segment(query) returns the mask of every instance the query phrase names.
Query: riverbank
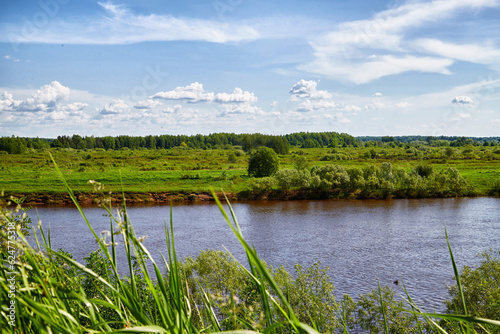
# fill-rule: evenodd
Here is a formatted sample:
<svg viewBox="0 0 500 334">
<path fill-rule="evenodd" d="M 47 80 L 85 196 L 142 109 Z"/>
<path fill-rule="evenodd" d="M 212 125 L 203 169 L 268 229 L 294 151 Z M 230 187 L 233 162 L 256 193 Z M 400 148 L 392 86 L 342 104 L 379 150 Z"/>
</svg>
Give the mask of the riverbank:
<svg viewBox="0 0 500 334">
<path fill-rule="evenodd" d="M 359 191 L 351 193 L 347 192 L 331 191 L 297 190 L 272 190 L 264 192 L 243 191 L 238 193 L 229 193 L 217 192 L 218 200 L 224 200 L 224 193 L 231 202 L 244 201 L 284 201 L 307 200 L 348 199 L 350 200 L 381 199 L 407 199 L 430 198 L 469 197 L 484 197 L 488 194 L 469 193 L 463 196 L 405 196 L 400 193 L 395 193 L 389 194 L 381 192 L 369 193 Z M 206 203 L 215 201 L 211 193 L 207 192 L 185 192 L 181 193 L 165 192 L 125 192 L 126 204 L 164 204 L 177 203 L 181 204 L 196 203 Z M 9 203 L 15 205 L 12 199 L 16 200 L 21 199 L 25 205 L 38 206 L 44 205 L 55 206 L 64 206 L 73 204 L 70 195 L 66 192 L 46 192 L 44 193 L 5 193 L 0 199 L 3 203 Z M 80 204 L 86 206 L 93 206 L 98 205 L 104 201 L 108 201 L 114 204 L 122 203 L 124 196 L 120 193 L 107 193 L 106 195 L 93 193 L 75 192 L 75 196 Z"/>
</svg>

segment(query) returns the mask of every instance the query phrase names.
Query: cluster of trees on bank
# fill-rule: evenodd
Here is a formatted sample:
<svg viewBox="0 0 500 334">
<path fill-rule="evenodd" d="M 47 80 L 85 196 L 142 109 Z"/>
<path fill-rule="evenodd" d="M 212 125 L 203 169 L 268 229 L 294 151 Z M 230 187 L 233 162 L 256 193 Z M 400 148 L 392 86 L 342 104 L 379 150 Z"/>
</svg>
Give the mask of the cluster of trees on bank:
<svg viewBox="0 0 500 334">
<path fill-rule="evenodd" d="M 251 187 L 256 193 L 269 192 L 274 189 L 285 190 L 297 189 L 328 193 L 332 196 L 343 198 L 386 198 L 392 196 L 398 198 L 414 198 L 437 197 L 465 196 L 474 194 L 472 187 L 460 174 L 456 168 L 450 167 L 436 172 L 433 167 L 429 165 L 421 164 L 408 171 L 402 168 L 394 168 L 390 162 L 384 162 L 379 166 L 371 164 L 362 168 L 354 167 L 346 168 L 336 164 L 318 165 L 308 168 L 308 162 L 306 158 L 300 156 L 295 162 L 295 169 L 279 169 L 279 162 L 277 156 L 271 149 L 263 147 L 254 152 L 249 159 L 248 175 L 257 177 L 251 182 Z"/>
<path fill-rule="evenodd" d="M 269 147 L 279 154 L 287 154 L 290 147 L 311 148 L 363 147 L 367 146 L 390 147 L 406 147 L 424 145 L 439 147 L 443 146 L 460 147 L 471 145 L 495 146 L 499 144 L 500 137 L 479 138 L 469 137 L 433 137 L 411 136 L 393 137 L 389 136 L 381 137 L 355 137 L 345 133 L 329 132 L 314 133 L 305 132 L 282 135 L 218 133 L 206 135 L 165 135 L 133 136 L 123 135 L 114 137 L 110 136 L 99 137 L 74 135 L 70 136 L 59 136 L 55 139 L 13 137 L 0 137 L 0 150 L 12 154 L 21 154 L 30 149 L 66 148 L 86 150 L 99 149 L 112 150 L 127 149 L 168 149 L 176 147 L 185 147 L 201 149 L 230 149 L 237 146 L 248 152 L 262 146 Z"/>
</svg>

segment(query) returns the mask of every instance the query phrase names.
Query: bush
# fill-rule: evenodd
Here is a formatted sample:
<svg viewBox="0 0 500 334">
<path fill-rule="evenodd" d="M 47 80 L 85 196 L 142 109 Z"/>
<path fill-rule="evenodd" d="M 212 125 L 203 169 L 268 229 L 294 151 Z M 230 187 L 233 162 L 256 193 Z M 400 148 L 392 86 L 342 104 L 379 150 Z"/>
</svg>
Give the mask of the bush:
<svg viewBox="0 0 500 334">
<path fill-rule="evenodd" d="M 314 166 L 311 171 L 312 180 L 311 185 L 312 187 L 323 190 L 330 190 L 336 188 L 344 188 L 349 186 L 350 179 L 348 174 L 346 170 L 342 166 L 336 165 L 326 165 L 321 167 L 317 166 Z"/>
<path fill-rule="evenodd" d="M 235 163 L 237 160 L 236 154 L 234 152 L 230 152 L 228 156 L 228 162 L 233 163 Z"/>
<path fill-rule="evenodd" d="M 415 173 L 422 177 L 429 177 L 433 172 L 433 167 L 429 165 L 425 165 L 422 164 L 418 165 L 414 168 Z"/>
<path fill-rule="evenodd" d="M 321 161 L 330 161 L 341 160 L 339 161 L 346 160 L 352 160 L 352 156 L 349 154 L 336 153 L 332 154 L 327 154 L 323 156 L 320 160 Z"/>
<path fill-rule="evenodd" d="M 473 268 L 465 266 L 460 274 L 461 283 L 463 288 L 465 301 L 469 315 L 489 319 L 500 319 L 500 251 L 496 253 L 482 253 L 483 260 L 477 268 Z M 449 292 L 451 299 L 445 302 L 447 307 L 446 313 L 451 314 L 465 314 L 462 299 L 459 291 L 456 285 L 449 288 Z M 455 323 L 448 323 L 444 325 L 452 332 L 458 332 L 460 327 Z M 490 333 L 498 333 L 498 327 L 483 325 Z M 488 333 L 476 327 L 477 333 Z"/>
<path fill-rule="evenodd" d="M 248 176 L 259 177 L 265 177 L 274 175 L 278 170 L 279 166 L 279 162 L 278 157 L 276 153 L 273 149 L 266 147 L 261 147 L 252 154 L 249 161 L 248 172 Z"/>
<path fill-rule="evenodd" d="M 283 169 L 279 171 L 275 174 L 275 178 L 279 187 L 284 190 L 288 190 L 295 185 L 295 180 L 299 179 L 298 178 L 298 174 L 299 172 L 295 169 Z"/>
<path fill-rule="evenodd" d="M 262 192 L 267 192 L 271 191 L 276 184 L 277 182 L 275 178 L 273 177 L 265 177 L 261 178 L 254 178 L 250 180 L 249 185 L 251 190 L 255 192 L 261 193 Z"/>
<path fill-rule="evenodd" d="M 488 191 L 488 195 L 493 196 L 500 196 L 500 179 L 496 179 L 493 184 L 489 190 Z"/>
</svg>

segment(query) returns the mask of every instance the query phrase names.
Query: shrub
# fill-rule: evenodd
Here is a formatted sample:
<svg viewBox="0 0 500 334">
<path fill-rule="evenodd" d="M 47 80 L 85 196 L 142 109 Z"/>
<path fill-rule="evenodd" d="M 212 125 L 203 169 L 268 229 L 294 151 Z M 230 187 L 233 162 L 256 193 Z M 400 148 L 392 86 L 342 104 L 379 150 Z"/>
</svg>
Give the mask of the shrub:
<svg viewBox="0 0 500 334">
<path fill-rule="evenodd" d="M 278 170 L 279 166 L 279 162 L 278 157 L 276 153 L 273 149 L 265 147 L 261 147 L 252 154 L 249 161 L 248 172 L 248 176 L 259 177 L 273 176 Z"/>
<path fill-rule="evenodd" d="M 288 190 L 292 187 L 295 186 L 295 182 L 298 178 L 298 174 L 299 172 L 295 169 L 281 169 L 275 174 L 275 178 L 279 187 L 284 190 Z"/>
<path fill-rule="evenodd" d="M 488 191 L 488 195 L 493 196 L 500 196 L 500 179 L 498 179 L 494 181 L 492 186 L 491 187 Z"/>
<path fill-rule="evenodd" d="M 482 254 L 483 260 L 478 267 L 474 268 L 465 265 L 460 274 L 461 283 L 463 287 L 464 298 L 468 314 L 474 316 L 489 319 L 500 319 L 500 252 L 497 253 L 489 252 Z M 451 314 L 465 314 L 462 298 L 457 285 L 449 287 L 449 294 L 451 299 L 445 302 L 447 308 L 446 313 Z M 446 323 L 445 326 L 452 332 L 459 332 L 460 327 L 455 323 Z M 485 329 L 492 333 L 498 333 L 498 327 L 488 325 L 484 325 Z M 476 327 L 477 333 L 488 333 Z"/>
<path fill-rule="evenodd" d="M 414 168 L 415 173 L 422 177 L 429 177 L 433 172 L 433 167 L 429 165 L 425 165 L 422 164 L 418 165 Z"/>
<path fill-rule="evenodd" d="M 321 167 L 317 166 L 314 166 L 311 171 L 311 176 L 313 177 L 312 186 L 324 190 L 328 190 L 336 188 L 344 188 L 349 186 L 350 179 L 348 174 L 344 167 L 337 165 L 326 165 Z"/>
<path fill-rule="evenodd" d="M 277 183 L 275 178 L 273 177 L 264 177 L 260 178 L 254 178 L 250 180 L 249 184 L 250 188 L 252 191 L 261 193 L 262 192 L 267 192 L 271 191 L 276 184 Z"/>
<path fill-rule="evenodd" d="M 230 152 L 228 156 L 228 162 L 235 163 L 237 160 L 236 154 L 234 152 Z"/>
<path fill-rule="evenodd" d="M 320 160 L 320 161 L 324 161 L 347 160 L 352 160 L 352 156 L 349 154 L 336 153 L 332 154 L 327 154 L 323 156 Z"/>
</svg>

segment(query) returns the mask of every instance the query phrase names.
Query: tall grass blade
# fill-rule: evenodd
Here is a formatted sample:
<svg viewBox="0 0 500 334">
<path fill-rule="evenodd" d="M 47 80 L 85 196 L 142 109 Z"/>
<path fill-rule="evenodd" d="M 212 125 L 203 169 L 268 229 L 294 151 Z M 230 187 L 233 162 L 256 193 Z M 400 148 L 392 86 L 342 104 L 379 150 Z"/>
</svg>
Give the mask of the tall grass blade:
<svg viewBox="0 0 500 334">
<path fill-rule="evenodd" d="M 383 300 L 382 291 L 380 284 L 379 279 L 377 279 L 378 283 L 378 289 L 380 300 L 381 307 L 384 323 L 384 329 L 386 334 L 389 334 L 389 330 L 387 317 L 386 315 L 385 304 Z"/>
<path fill-rule="evenodd" d="M 455 262 L 452 250 L 450 244 L 448 236 L 446 226 L 445 229 L 445 234 L 448 247 L 452 264 L 457 285 L 462 302 L 462 304 L 465 315 L 468 315 L 467 307 L 465 298 L 459 272 Z"/>
</svg>

